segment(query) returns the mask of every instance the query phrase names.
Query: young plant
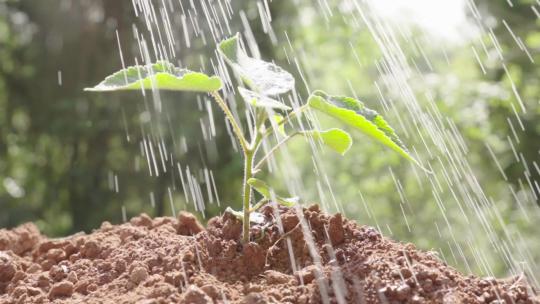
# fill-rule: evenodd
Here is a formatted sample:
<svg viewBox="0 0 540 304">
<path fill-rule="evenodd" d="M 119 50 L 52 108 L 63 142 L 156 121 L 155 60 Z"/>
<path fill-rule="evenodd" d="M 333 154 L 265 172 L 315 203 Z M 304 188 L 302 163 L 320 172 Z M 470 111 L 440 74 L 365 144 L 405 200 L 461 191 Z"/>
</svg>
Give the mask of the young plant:
<svg viewBox="0 0 540 304">
<path fill-rule="evenodd" d="M 238 34 L 219 43 L 218 50 L 220 54 L 240 80 L 239 93 L 248 106 L 253 108 L 255 119 L 255 128 L 248 140 L 224 99 L 219 92 L 223 85 L 221 78 L 176 67 L 169 62 L 161 61 L 150 65 L 130 67 L 119 71 L 107 77 L 95 87 L 84 89 L 88 91 L 154 90 L 188 91 L 209 93 L 226 116 L 240 145 L 244 162 L 243 191 L 243 212 L 230 211 L 243 221 L 243 243 L 249 242 L 250 221 L 256 221 L 256 217 L 249 217 L 263 205 L 271 200 L 286 206 L 292 206 L 297 202 L 298 198 L 284 198 L 273 194 L 270 187 L 255 176 L 261 171 L 264 164 L 277 149 L 296 136 L 305 136 L 319 141 L 340 154 L 345 154 L 352 144 L 352 139 L 346 131 L 336 128 L 325 130 L 296 130 L 286 133 L 284 126 L 294 118 L 299 116 L 308 109 L 315 109 L 371 137 L 419 166 L 419 164 L 409 153 L 394 131 L 378 113 L 364 106 L 362 102 L 351 97 L 333 96 L 317 90 L 309 96 L 307 103 L 294 110 L 275 98 L 294 89 L 294 79 L 292 75 L 275 64 L 249 57 L 242 48 Z M 275 129 L 281 134 L 281 140 L 256 162 L 256 158 L 261 144 Z M 264 199 L 253 205 L 251 204 L 252 189 L 261 194 Z"/>
</svg>

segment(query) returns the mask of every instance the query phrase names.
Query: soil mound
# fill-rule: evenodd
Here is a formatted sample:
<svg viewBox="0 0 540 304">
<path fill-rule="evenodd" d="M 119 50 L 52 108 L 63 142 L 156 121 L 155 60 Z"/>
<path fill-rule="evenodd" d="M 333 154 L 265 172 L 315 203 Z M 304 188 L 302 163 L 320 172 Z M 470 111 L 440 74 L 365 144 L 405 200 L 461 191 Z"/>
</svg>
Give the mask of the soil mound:
<svg viewBox="0 0 540 304">
<path fill-rule="evenodd" d="M 359 225 L 340 216 L 323 214 L 316 205 L 303 209 L 274 208 L 267 206 L 263 208 L 264 221 L 252 227 L 253 242 L 243 246 L 240 242 L 241 222 L 228 213 L 210 220 L 206 229 L 190 213 L 180 213 L 178 218 L 163 217 L 153 219 L 144 214 L 131 219 L 130 223 L 114 226 L 106 221 L 90 235 L 78 234 L 62 239 L 49 239 L 41 235 L 34 225 L 26 224 L 11 230 L 0 230 L 0 303 L 251 303 L 539 303 L 535 292 L 522 276 L 502 280 L 463 275 L 445 264 L 433 253 L 416 250 L 413 244 L 403 244 L 384 238 L 373 228 Z"/>
</svg>

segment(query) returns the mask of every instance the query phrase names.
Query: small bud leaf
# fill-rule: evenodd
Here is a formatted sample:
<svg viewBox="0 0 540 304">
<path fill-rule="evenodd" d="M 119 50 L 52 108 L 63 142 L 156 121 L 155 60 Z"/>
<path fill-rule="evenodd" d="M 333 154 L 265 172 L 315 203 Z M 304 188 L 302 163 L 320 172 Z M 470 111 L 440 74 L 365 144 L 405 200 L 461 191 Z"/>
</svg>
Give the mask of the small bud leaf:
<svg viewBox="0 0 540 304">
<path fill-rule="evenodd" d="M 247 181 L 249 185 L 258 192 L 264 197 L 269 200 L 276 200 L 278 203 L 287 207 L 291 207 L 298 203 L 299 199 L 297 197 L 289 198 L 284 198 L 277 195 L 273 195 L 270 187 L 263 181 L 259 179 L 255 178 L 251 178 Z"/>
<path fill-rule="evenodd" d="M 254 91 L 262 95 L 273 96 L 285 93 L 293 89 L 295 81 L 292 75 L 275 64 L 258 59 L 249 57 L 241 47 L 239 33 L 234 36 L 224 40 L 218 45 L 218 51 L 221 53 L 225 60 L 240 77 L 244 83 Z"/>
<path fill-rule="evenodd" d="M 267 96 L 261 95 L 256 92 L 240 87 L 238 87 L 239 92 L 245 102 L 255 107 L 271 108 L 281 110 L 290 110 L 290 107 L 274 99 Z"/>
<path fill-rule="evenodd" d="M 323 131 L 315 130 L 303 131 L 299 133 L 305 136 L 309 136 L 315 139 L 320 141 L 327 146 L 342 155 L 343 155 L 348 151 L 352 144 L 352 139 L 350 135 L 345 131 L 341 129 L 337 128 L 333 128 L 328 130 Z"/>
</svg>

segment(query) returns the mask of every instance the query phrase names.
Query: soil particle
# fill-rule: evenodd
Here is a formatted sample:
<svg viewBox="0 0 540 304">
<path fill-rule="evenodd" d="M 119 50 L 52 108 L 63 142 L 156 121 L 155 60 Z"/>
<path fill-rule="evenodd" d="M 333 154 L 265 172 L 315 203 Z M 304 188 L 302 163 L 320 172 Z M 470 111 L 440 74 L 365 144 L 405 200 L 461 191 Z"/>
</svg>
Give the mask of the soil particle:
<svg viewBox="0 0 540 304">
<path fill-rule="evenodd" d="M 220 295 L 218 288 L 213 285 L 209 284 L 208 284 L 201 287 L 201 290 L 209 296 L 214 300 L 215 300 L 219 299 Z"/>
<path fill-rule="evenodd" d="M 184 293 L 182 299 L 183 303 L 198 304 L 212 304 L 213 302 L 212 298 L 210 297 L 203 291 L 199 288 L 193 285 L 190 285 Z"/>
<path fill-rule="evenodd" d="M 295 228 L 298 225 L 299 221 L 299 220 L 296 214 L 287 213 L 283 216 L 282 217 L 282 223 L 284 231 L 284 232 L 288 232 Z"/>
<path fill-rule="evenodd" d="M 78 278 L 76 273 L 74 272 L 69 272 L 69 274 L 67 276 L 67 280 L 73 283 L 74 284 L 76 284 L 78 282 Z"/>
<path fill-rule="evenodd" d="M 53 261 L 57 263 L 65 259 L 66 258 L 66 254 L 65 253 L 62 249 L 58 248 L 56 248 L 49 250 L 47 253 L 46 258 Z"/>
<path fill-rule="evenodd" d="M 272 270 L 268 270 L 264 272 L 264 276 L 266 277 L 268 283 L 271 284 L 286 284 L 290 282 L 293 278 L 292 276 L 276 271 Z"/>
<path fill-rule="evenodd" d="M 92 240 L 85 243 L 81 250 L 81 253 L 83 257 L 90 258 L 90 259 L 95 258 L 99 255 L 101 249 L 100 248 L 100 247 L 96 241 L 95 241 Z"/>
<path fill-rule="evenodd" d="M 204 227 L 200 224 L 196 217 L 190 213 L 182 211 L 178 214 L 178 220 L 177 233 L 183 235 L 193 235 L 203 231 Z"/>
<path fill-rule="evenodd" d="M 208 223 L 208 231 L 212 234 L 227 240 L 237 240 L 240 238 L 242 231 L 242 222 L 233 215 L 227 212 L 221 217 L 213 218 L 216 220 L 210 220 Z"/>
<path fill-rule="evenodd" d="M 30 274 L 40 272 L 42 268 L 40 268 L 42 267 L 38 264 L 33 263 L 27 270 L 26 272 Z"/>
<path fill-rule="evenodd" d="M 411 292 L 411 287 L 405 284 L 399 286 L 395 289 L 396 299 L 401 301 L 406 300 Z"/>
<path fill-rule="evenodd" d="M 132 218 L 130 221 L 134 226 L 138 226 L 151 227 L 153 223 L 152 219 L 146 214 L 144 213 L 139 216 Z"/>
<path fill-rule="evenodd" d="M 307 209 L 312 212 L 319 213 L 320 211 L 320 206 L 317 204 L 312 204 L 314 205 L 310 205 Z"/>
<path fill-rule="evenodd" d="M 81 294 L 87 294 L 87 289 L 90 282 L 89 280 L 79 280 L 74 286 L 74 291 Z"/>
<path fill-rule="evenodd" d="M 340 245 L 344 241 L 345 237 L 342 215 L 339 213 L 330 218 L 329 222 L 328 231 L 331 243 L 334 246 Z"/>
<path fill-rule="evenodd" d="M 310 265 L 300 270 L 295 273 L 297 279 L 300 284 L 308 284 L 312 282 L 315 278 L 318 272 L 319 271 L 317 266 L 315 265 Z"/>
<path fill-rule="evenodd" d="M 73 292 L 74 288 L 74 286 L 72 282 L 66 281 L 62 281 L 64 282 L 60 282 L 53 285 L 49 293 L 49 298 L 54 299 L 52 298 L 60 297 L 64 297 L 71 296 Z"/>
<path fill-rule="evenodd" d="M 60 266 L 58 265 L 54 265 L 50 268 L 49 272 L 49 276 L 52 281 L 60 281 L 66 277 L 67 277 L 66 271 Z"/>
<path fill-rule="evenodd" d="M 88 284 L 86 289 L 88 293 L 89 292 L 95 292 L 98 288 L 97 284 L 93 283 L 89 283 L 91 284 Z"/>
<path fill-rule="evenodd" d="M 148 278 L 148 272 L 146 268 L 144 267 L 138 266 L 132 269 L 130 276 L 130 281 L 135 284 L 138 284 L 142 282 Z"/>
<path fill-rule="evenodd" d="M 0 282 L 6 282 L 11 281 L 17 270 L 15 266 L 15 264 L 12 260 L 10 256 L 3 252 L 0 252 Z"/>
<path fill-rule="evenodd" d="M 33 249 L 39 242 L 42 237 L 38 229 L 35 225 L 31 223 L 27 223 L 17 227 L 12 230 L 0 229 L 0 251 L 9 251 L 9 250 L 18 255 L 22 255 Z"/>
<path fill-rule="evenodd" d="M 51 282 L 45 274 L 46 273 L 42 273 L 38 275 L 37 280 L 37 286 L 44 289 L 48 289 L 51 283 Z"/>
<path fill-rule="evenodd" d="M 107 222 L 90 234 L 78 234 L 62 239 L 49 239 L 42 237 L 34 225 L 26 224 L 11 230 L 0 230 L 0 303 L 193 303 L 322 303 L 324 298 L 328 298 L 330 303 L 338 303 L 338 297 L 343 297 L 346 303 L 506 303 L 527 304 L 540 303 L 525 274 L 503 280 L 463 275 L 440 260 L 436 254 L 417 250 L 413 244 L 402 244 L 385 238 L 374 228 L 358 225 L 338 214 L 331 216 L 323 213 L 316 204 L 305 209 L 264 206 L 262 214 L 265 218 L 265 225 L 253 225 L 252 232 L 256 241 L 243 245 L 241 241 L 242 223 L 229 213 L 209 220 L 207 229 L 203 228 L 193 215 L 182 213 L 176 218 L 163 217 L 153 219 L 143 214 L 122 225 L 113 225 Z M 311 229 L 312 244 L 309 249 L 302 229 Z M 280 217 L 283 227 L 278 227 L 276 217 Z M 341 290 L 334 290 L 334 286 L 342 286 Z"/>
<path fill-rule="evenodd" d="M 241 303 L 244 304 L 264 304 L 269 303 L 269 301 L 263 294 L 254 292 L 251 292 L 245 296 Z"/>
</svg>

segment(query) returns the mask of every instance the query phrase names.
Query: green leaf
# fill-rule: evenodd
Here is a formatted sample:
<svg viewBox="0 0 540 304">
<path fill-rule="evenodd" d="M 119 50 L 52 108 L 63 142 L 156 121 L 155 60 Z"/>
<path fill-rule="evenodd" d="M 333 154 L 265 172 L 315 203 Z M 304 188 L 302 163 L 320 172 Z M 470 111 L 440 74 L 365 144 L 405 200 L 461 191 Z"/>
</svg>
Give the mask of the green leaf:
<svg viewBox="0 0 540 304">
<path fill-rule="evenodd" d="M 271 200 L 275 199 L 278 203 L 287 207 L 291 207 L 298 203 L 298 199 L 297 197 L 289 198 L 283 198 L 277 195 L 272 196 L 271 190 L 270 189 L 268 185 L 263 181 L 259 179 L 255 178 L 251 178 L 246 182 L 254 189 L 258 192 L 264 197 L 269 200 Z"/>
<path fill-rule="evenodd" d="M 277 125 L 277 130 L 281 135 L 286 136 L 285 128 L 284 124 L 280 123 L 284 120 L 284 117 L 282 115 L 278 114 L 274 114 L 273 117 L 273 122 L 274 120 L 276 127 Z"/>
<path fill-rule="evenodd" d="M 308 99 L 308 105 L 312 108 L 316 109 L 332 117 L 361 131 L 379 142 L 395 151 L 405 158 L 411 161 L 424 170 L 429 171 L 421 166 L 418 161 L 411 156 L 406 148 L 394 131 L 381 115 L 375 111 L 368 108 L 361 102 L 351 97 L 337 96 L 332 96 L 320 91 L 314 91 Z"/>
<path fill-rule="evenodd" d="M 131 90 L 152 89 L 181 91 L 210 92 L 219 90 L 222 86 L 220 78 L 216 76 L 211 76 L 201 73 L 179 68 L 168 62 L 164 61 L 160 61 L 151 65 L 143 66 L 139 65 L 126 68 L 119 71 L 107 77 L 100 83 L 92 88 L 86 88 L 85 91 L 110 91 Z"/>
<path fill-rule="evenodd" d="M 261 213 L 255 211 L 251 211 L 253 212 L 250 212 L 250 222 L 258 224 L 263 224 L 264 222 L 264 215 Z M 229 213 L 233 215 L 239 220 L 243 221 L 244 217 L 244 215 L 242 211 L 237 211 L 231 208 L 232 207 L 227 207 L 225 211 L 225 212 Z"/>
<path fill-rule="evenodd" d="M 301 131 L 300 134 L 313 137 L 315 140 L 319 140 L 326 145 L 335 151 L 343 155 L 348 151 L 352 144 L 352 139 L 350 135 L 345 131 L 341 129 L 337 128 L 333 128 L 325 131 L 313 130 L 305 131 Z"/>
<path fill-rule="evenodd" d="M 275 64 L 258 59 L 249 57 L 241 47 L 240 42 L 239 34 L 220 42 L 218 46 L 218 50 L 223 56 L 225 60 L 240 77 L 244 83 L 259 94 L 269 96 L 273 96 L 288 92 L 294 87 L 294 79 L 292 75 Z"/>
<path fill-rule="evenodd" d="M 276 100 L 253 91 L 240 87 L 238 87 L 239 92 L 243 99 L 249 104 L 255 107 L 271 108 L 275 109 L 284 110 L 291 110 L 290 107 Z"/>
</svg>

